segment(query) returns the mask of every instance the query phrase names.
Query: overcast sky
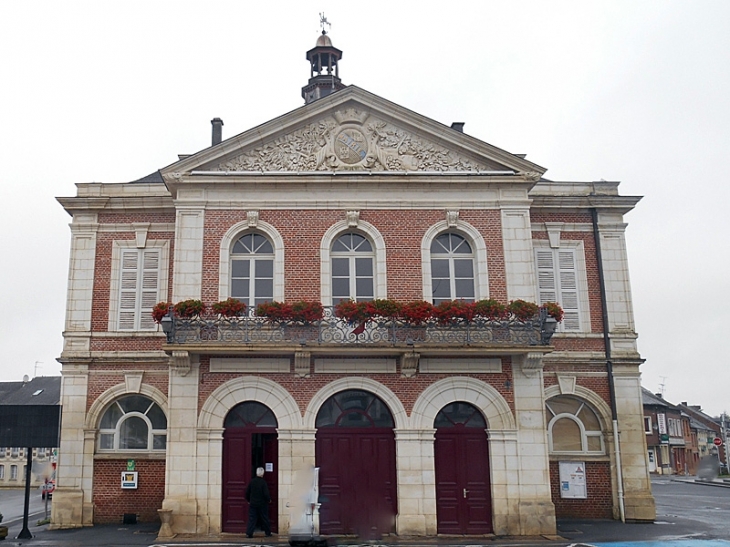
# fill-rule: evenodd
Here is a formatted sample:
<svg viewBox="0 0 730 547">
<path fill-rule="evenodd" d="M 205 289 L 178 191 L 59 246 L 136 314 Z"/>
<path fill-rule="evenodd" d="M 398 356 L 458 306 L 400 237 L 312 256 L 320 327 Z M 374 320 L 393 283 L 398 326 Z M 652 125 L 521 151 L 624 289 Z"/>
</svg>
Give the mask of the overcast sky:
<svg viewBox="0 0 730 547">
<path fill-rule="evenodd" d="M 318 13 L 326 12 L 334 45 L 345 52 L 339 68 L 343 83 L 356 85 L 442 123 L 465 122 L 466 133 L 546 167 L 552 180 L 619 180 L 621 194 L 646 196 L 626 218 L 629 259 L 644 386 L 675 403 L 699 404 L 711 415 L 730 410 L 728 337 L 730 189 L 726 165 L 730 148 L 730 3 L 726 1 L 502 1 L 336 2 L 331 0 L 279 2 L 207 1 L 17 1 L 0 7 L 0 196 L 3 204 L 0 286 L 6 317 L 0 336 L 0 381 L 20 381 L 23 375 L 59 375 L 70 238 L 69 218 L 54 197 L 76 195 L 75 182 L 129 182 L 175 161 L 178 154 L 195 152 L 210 145 L 210 119 L 221 116 L 225 139 L 303 105 L 300 90 L 310 75 L 304 52 L 313 47 L 320 31 Z"/>
</svg>

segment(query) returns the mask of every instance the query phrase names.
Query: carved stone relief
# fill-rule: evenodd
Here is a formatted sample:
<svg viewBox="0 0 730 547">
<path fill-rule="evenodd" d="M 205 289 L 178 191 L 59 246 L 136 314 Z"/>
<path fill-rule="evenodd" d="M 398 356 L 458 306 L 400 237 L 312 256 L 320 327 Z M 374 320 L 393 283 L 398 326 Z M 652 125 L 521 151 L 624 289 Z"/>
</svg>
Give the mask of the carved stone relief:
<svg viewBox="0 0 730 547">
<path fill-rule="evenodd" d="M 217 166 L 216 171 L 288 171 L 301 172 L 347 170 L 400 171 L 487 171 L 491 168 L 464 157 L 437 144 L 431 142 L 355 108 L 347 108 L 334 112 L 332 116 L 306 126 L 246 152 Z"/>
</svg>

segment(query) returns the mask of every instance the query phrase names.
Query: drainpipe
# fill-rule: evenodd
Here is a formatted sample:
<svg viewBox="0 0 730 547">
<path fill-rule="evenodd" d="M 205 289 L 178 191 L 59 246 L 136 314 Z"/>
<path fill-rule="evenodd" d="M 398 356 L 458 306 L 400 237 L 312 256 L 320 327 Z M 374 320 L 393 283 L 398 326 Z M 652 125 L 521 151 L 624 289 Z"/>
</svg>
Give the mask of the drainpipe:
<svg viewBox="0 0 730 547">
<path fill-rule="evenodd" d="M 620 516 L 622 522 L 626 523 L 623 483 L 618 424 L 617 411 L 611 353 L 606 292 L 598 224 L 598 216 L 597 209 L 593 206 L 591 212 L 598 270 L 602 310 L 602 317 L 606 365 L 609 387 L 610 403 L 612 418 L 617 476 L 618 496 Z"/>
</svg>

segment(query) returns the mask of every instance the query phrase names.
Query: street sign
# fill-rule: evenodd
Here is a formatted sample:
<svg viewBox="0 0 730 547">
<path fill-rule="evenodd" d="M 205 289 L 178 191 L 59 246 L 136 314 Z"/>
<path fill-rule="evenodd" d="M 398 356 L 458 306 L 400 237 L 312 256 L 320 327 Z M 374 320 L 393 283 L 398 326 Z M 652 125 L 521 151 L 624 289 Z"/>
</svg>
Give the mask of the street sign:
<svg viewBox="0 0 730 547">
<path fill-rule="evenodd" d="M 722 439 L 718 437 L 715 437 L 713 441 L 714 445 L 717 446 L 721 446 L 723 443 Z"/>
</svg>

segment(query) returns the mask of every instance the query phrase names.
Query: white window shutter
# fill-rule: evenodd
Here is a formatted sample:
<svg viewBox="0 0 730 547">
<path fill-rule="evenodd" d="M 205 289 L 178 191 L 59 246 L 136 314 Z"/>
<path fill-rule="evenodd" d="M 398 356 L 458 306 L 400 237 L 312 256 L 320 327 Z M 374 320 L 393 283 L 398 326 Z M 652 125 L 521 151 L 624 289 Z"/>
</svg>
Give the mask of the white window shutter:
<svg viewBox="0 0 730 547">
<path fill-rule="evenodd" d="M 575 253 L 575 249 L 557 249 L 558 259 L 560 287 L 559 302 L 564 311 L 563 329 L 566 331 L 579 331 L 581 327 L 580 322 L 580 314 L 578 298 L 578 291 Z"/>
<path fill-rule="evenodd" d="M 156 326 L 152 317 L 152 309 L 157 302 L 158 298 L 158 292 L 160 257 L 160 250 L 146 250 L 142 252 L 143 260 L 143 266 L 141 274 L 141 293 L 140 298 L 141 306 L 139 313 L 140 320 L 139 325 L 140 330 L 155 330 Z"/>
<path fill-rule="evenodd" d="M 139 254 L 137 250 L 124 250 L 121 254 L 120 288 L 119 309 L 118 330 L 134 330 L 138 298 L 137 298 Z"/>
<path fill-rule="evenodd" d="M 121 251 L 120 293 L 119 307 L 118 330 L 152 330 L 156 328 L 151 315 L 152 308 L 156 304 L 158 297 L 160 261 L 161 256 L 159 249 L 146 250 L 130 249 Z"/>
<path fill-rule="evenodd" d="M 557 302 L 557 292 L 555 272 L 554 266 L 553 253 L 551 249 L 536 249 L 537 274 L 538 278 L 538 293 L 539 305 L 548 302 Z"/>
<path fill-rule="evenodd" d="M 548 302 L 556 302 L 564 309 L 564 317 L 559 329 L 563 331 L 581 331 L 581 325 L 580 308 L 578 290 L 578 276 L 575 249 L 569 248 L 552 249 L 542 248 L 536 248 L 535 252 L 537 268 L 539 305 Z"/>
</svg>

